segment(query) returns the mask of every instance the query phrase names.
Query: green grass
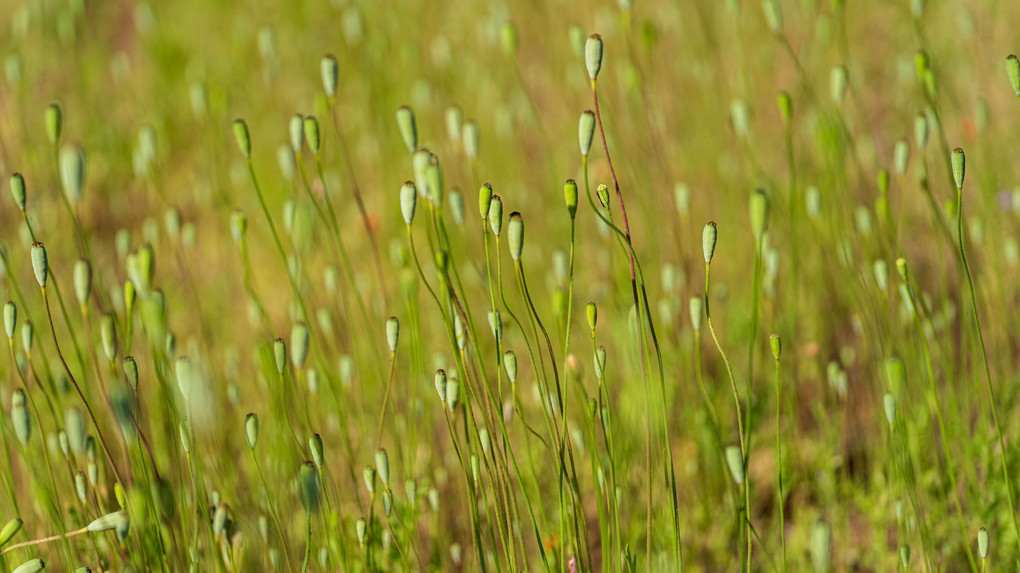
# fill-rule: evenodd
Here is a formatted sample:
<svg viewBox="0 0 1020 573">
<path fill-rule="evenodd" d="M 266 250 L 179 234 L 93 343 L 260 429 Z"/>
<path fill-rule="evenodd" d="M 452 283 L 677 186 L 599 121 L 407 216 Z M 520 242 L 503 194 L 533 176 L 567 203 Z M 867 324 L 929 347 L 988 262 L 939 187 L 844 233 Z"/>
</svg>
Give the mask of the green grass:
<svg viewBox="0 0 1020 573">
<path fill-rule="evenodd" d="M 0 173 L 13 192 L 0 203 L 0 285 L 10 360 L 0 379 L 0 573 L 89 568 L 94 571 L 603 571 L 998 571 L 1020 566 L 1016 371 L 1020 190 L 1014 156 L 1020 84 L 1016 5 L 979 0 L 893 3 L 803 0 L 652 2 L 304 2 L 113 3 L 43 0 L 0 5 L 7 36 L 0 50 Z"/>
</svg>

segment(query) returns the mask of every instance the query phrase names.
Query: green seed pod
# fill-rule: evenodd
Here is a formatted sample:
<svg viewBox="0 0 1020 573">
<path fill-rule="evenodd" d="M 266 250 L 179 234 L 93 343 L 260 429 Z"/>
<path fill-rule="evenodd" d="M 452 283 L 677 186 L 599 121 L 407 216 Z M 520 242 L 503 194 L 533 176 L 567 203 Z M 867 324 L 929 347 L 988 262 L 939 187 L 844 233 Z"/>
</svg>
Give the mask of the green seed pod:
<svg viewBox="0 0 1020 573">
<path fill-rule="evenodd" d="M 578 201 L 578 187 L 576 183 L 573 179 L 567 179 L 564 185 L 564 194 L 565 202 L 569 216 L 573 220 L 576 214 Z"/>
<path fill-rule="evenodd" d="M 741 449 L 737 446 L 728 446 L 725 450 L 725 456 L 729 470 L 733 479 L 737 485 L 743 485 L 745 477 L 745 469 Z"/>
<path fill-rule="evenodd" d="M 848 81 L 848 76 L 846 68 L 842 65 L 833 67 L 830 73 L 830 94 L 833 100 L 837 104 L 842 104 L 845 98 Z"/>
<path fill-rule="evenodd" d="M 387 453 L 385 449 L 380 448 L 376 452 L 375 457 L 377 474 L 387 490 L 389 487 L 389 480 L 390 476 L 389 471 L 389 462 Z"/>
<path fill-rule="evenodd" d="M 905 383 L 906 373 L 905 366 L 902 360 L 897 357 L 891 357 L 885 360 L 885 369 L 887 381 L 890 389 L 894 395 L 898 395 L 901 391 Z"/>
<path fill-rule="evenodd" d="M 26 404 L 26 395 L 23 390 L 19 389 L 14 391 L 11 401 L 11 421 L 14 428 L 17 439 L 23 446 L 27 445 L 31 436 L 31 422 Z"/>
<path fill-rule="evenodd" d="M 751 230 L 756 242 L 760 244 L 767 228 L 769 204 L 768 197 L 763 190 L 757 189 L 751 195 L 749 205 Z"/>
<path fill-rule="evenodd" d="M 96 457 L 96 442 L 94 436 L 88 436 L 85 440 L 84 450 L 87 460 L 91 461 L 95 461 Z"/>
<path fill-rule="evenodd" d="M 22 519 L 18 518 L 13 518 L 6 523 L 0 530 L 0 547 L 7 544 L 21 529 L 23 525 Z"/>
<path fill-rule="evenodd" d="M 278 374 L 283 375 L 286 365 L 286 345 L 282 338 L 277 338 L 274 342 L 274 354 L 275 362 Z"/>
<path fill-rule="evenodd" d="M 603 57 L 603 42 L 599 34 L 590 34 L 585 43 L 585 63 L 589 78 L 593 82 L 596 80 L 601 68 Z"/>
<path fill-rule="evenodd" d="M 130 316 L 136 300 L 136 289 L 133 282 L 130 280 L 126 280 L 124 284 L 123 293 L 124 301 L 127 314 L 127 319 L 130 320 Z"/>
<path fill-rule="evenodd" d="M 386 326 L 386 335 L 387 343 L 392 353 L 395 353 L 397 348 L 399 336 L 399 322 L 397 318 L 392 316 L 387 319 Z"/>
<path fill-rule="evenodd" d="M 783 123 L 785 129 L 789 130 L 792 122 L 792 113 L 793 113 L 791 96 L 786 91 L 780 91 L 777 97 L 777 101 Z"/>
<path fill-rule="evenodd" d="M 594 138 L 594 132 L 596 124 L 596 115 L 590 110 L 585 110 L 580 116 L 578 128 L 578 133 L 580 150 L 582 157 L 588 157 Z"/>
<path fill-rule="evenodd" d="M 76 455 L 84 455 L 85 449 L 86 431 L 82 411 L 76 407 L 72 407 L 65 410 L 64 424 L 71 450 Z"/>
<path fill-rule="evenodd" d="M 452 377 L 448 381 L 446 388 L 446 402 L 448 410 L 451 414 L 455 413 L 459 402 L 459 381 L 456 377 Z"/>
<path fill-rule="evenodd" d="M 910 150 L 908 142 L 904 139 L 901 139 L 896 142 L 894 149 L 894 165 L 895 173 L 899 176 L 904 175 L 907 169 L 910 155 Z"/>
<path fill-rule="evenodd" d="M 382 493 L 382 501 L 384 513 L 387 518 L 391 517 L 392 509 L 392 495 L 388 489 Z"/>
<path fill-rule="evenodd" d="M 400 190 L 400 206 L 402 215 L 406 225 L 411 225 L 416 211 L 417 190 L 415 184 L 410 181 L 405 181 Z"/>
<path fill-rule="evenodd" d="M 518 372 L 518 364 L 516 355 L 512 350 L 507 350 L 504 354 L 503 359 L 504 367 L 507 373 L 507 375 L 511 383 L 516 383 Z"/>
<path fill-rule="evenodd" d="M 476 485 L 479 481 L 480 477 L 480 467 L 479 460 L 477 454 L 472 453 L 469 458 L 469 465 L 473 481 Z"/>
<path fill-rule="evenodd" d="M 112 362 L 116 358 L 117 352 L 117 341 L 115 323 L 115 316 L 111 313 L 106 313 L 101 317 L 100 324 L 101 338 L 104 351 L 108 360 Z"/>
<path fill-rule="evenodd" d="M 820 520 L 812 527 L 810 535 L 810 552 L 812 562 L 816 571 L 829 571 L 831 560 L 831 528 L 827 522 Z"/>
<path fill-rule="evenodd" d="M 31 355 L 34 338 L 34 327 L 30 321 L 25 321 L 22 325 L 22 330 L 21 328 L 23 349 L 27 355 Z"/>
<path fill-rule="evenodd" d="M 479 154 L 480 140 L 480 133 L 478 124 L 473 120 L 469 120 L 463 124 L 462 137 L 465 153 L 470 160 L 476 160 Z"/>
<path fill-rule="evenodd" d="M 703 247 L 704 257 L 706 264 L 710 264 L 713 258 L 717 240 L 718 231 L 715 223 L 711 221 L 705 225 L 703 232 Z"/>
<path fill-rule="evenodd" d="M 313 461 L 317 469 L 322 470 L 324 462 L 323 441 L 319 433 L 314 433 L 309 439 L 309 448 L 312 455 Z"/>
<path fill-rule="evenodd" d="M 321 139 L 319 122 L 315 116 L 308 116 L 304 118 L 304 131 L 307 144 L 314 155 L 318 156 L 321 150 Z"/>
<path fill-rule="evenodd" d="M 325 92 L 329 98 L 335 98 L 338 85 L 338 62 L 335 56 L 331 54 L 328 54 L 322 58 L 320 65 L 322 80 Z"/>
<path fill-rule="evenodd" d="M 515 261 L 519 261 L 523 250 L 524 236 L 524 229 L 523 220 L 520 213 L 516 211 L 510 214 L 508 226 L 508 242 L 511 259 Z"/>
<path fill-rule="evenodd" d="M 74 477 L 75 488 L 77 496 L 82 503 L 86 502 L 88 490 L 87 487 L 88 484 L 87 479 L 84 473 L 80 471 L 77 471 Z"/>
<path fill-rule="evenodd" d="M 73 271 L 74 283 L 75 291 L 78 302 L 82 307 L 86 306 L 91 291 L 92 275 L 91 264 L 85 259 L 79 259 L 75 264 Z"/>
<path fill-rule="evenodd" d="M 300 154 L 304 144 L 304 117 L 299 114 L 294 114 L 289 121 L 289 127 L 290 145 L 295 155 Z"/>
<path fill-rule="evenodd" d="M 478 198 L 479 202 L 479 212 L 483 223 L 488 215 L 493 195 L 492 186 L 488 183 L 483 183 L 479 190 Z"/>
<path fill-rule="evenodd" d="M 17 317 L 17 309 L 15 305 L 12 301 L 7 301 L 4 306 L 4 319 L 5 327 L 9 341 L 12 340 L 16 329 Z"/>
<path fill-rule="evenodd" d="M 594 365 L 596 378 L 601 381 L 604 376 L 606 366 L 607 354 L 604 346 L 599 346 L 594 353 Z"/>
<path fill-rule="evenodd" d="M 888 286 L 888 267 L 887 262 L 883 259 L 878 259 L 873 264 L 873 270 L 878 288 L 883 291 L 886 291 Z"/>
<path fill-rule="evenodd" d="M 396 117 L 399 131 L 403 141 L 409 153 L 414 153 L 418 146 L 418 137 L 415 116 L 413 110 L 409 107 L 405 105 L 397 108 Z"/>
<path fill-rule="evenodd" d="M 498 346 L 502 341 L 503 326 L 500 312 L 497 310 L 490 310 L 488 313 L 488 319 L 491 331 Z"/>
<path fill-rule="evenodd" d="M 16 173 L 10 177 L 10 187 L 12 196 L 19 210 L 24 214 L 26 207 L 26 185 L 23 177 L 20 173 Z"/>
<path fill-rule="evenodd" d="M 587 321 L 593 336 L 596 328 L 597 322 L 598 313 L 596 304 L 593 302 L 588 302 L 586 305 L 586 315 Z"/>
<path fill-rule="evenodd" d="M 499 195 L 492 195 L 488 211 L 488 220 L 493 233 L 497 237 L 499 237 L 502 229 L 503 206 L 501 198 Z"/>
<path fill-rule="evenodd" d="M 466 346 L 467 341 L 466 330 L 463 320 L 461 318 L 460 314 L 455 314 L 454 319 L 455 338 L 459 349 L 463 350 Z"/>
<path fill-rule="evenodd" d="M 299 370 L 304 368 L 308 355 L 310 335 L 308 326 L 303 322 L 297 322 L 292 326 L 290 349 L 291 347 L 291 361 L 294 367 Z"/>
<path fill-rule="evenodd" d="M 446 397 L 447 375 L 444 369 L 440 369 L 436 371 L 434 379 L 435 388 L 441 401 L 445 402 Z"/>
<path fill-rule="evenodd" d="M 302 504 L 307 512 L 311 513 L 318 509 L 320 502 L 320 492 L 319 477 L 315 466 L 311 461 L 306 461 L 301 464 L 299 472 L 299 480 Z"/>
<path fill-rule="evenodd" d="M 26 562 L 14 569 L 12 573 L 37 573 L 45 569 L 45 562 L 41 559 L 36 558 Z"/>
<path fill-rule="evenodd" d="M 101 516 L 90 523 L 87 527 L 89 532 L 96 533 L 107 531 L 117 528 L 120 522 L 128 518 L 127 512 L 123 511 L 117 511 Z"/>
<path fill-rule="evenodd" d="M 771 348 L 774 359 L 778 361 L 780 358 L 782 350 L 782 344 L 780 334 L 772 333 L 769 338 Z"/>
<path fill-rule="evenodd" d="M 136 262 L 138 286 L 142 288 L 144 293 L 150 290 L 155 269 L 155 256 L 152 244 L 146 243 L 139 247 L 136 256 Z"/>
<path fill-rule="evenodd" d="M 479 440 L 482 450 L 485 455 L 489 455 L 491 447 L 491 438 L 489 433 L 486 428 L 479 428 Z"/>
<path fill-rule="evenodd" d="M 453 189 L 449 195 L 449 202 L 452 215 L 455 223 L 460 226 L 464 226 L 465 216 L 463 196 L 459 190 Z"/>
<path fill-rule="evenodd" d="M 31 258 L 35 276 L 40 287 L 45 288 L 48 276 L 48 262 L 46 249 L 41 242 L 35 242 L 31 248 Z"/>
<path fill-rule="evenodd" d="M 929 123 L 927 117 L 924 113 L 918 113 L 915 117 L 914 128 L 916 145 L 920 149 L 924 149 L 927 144 L 929 136 Z"/>
<path fill-rule="evenodd" d="M 246 122 L 242 119 L 236 119 L 233 123 L 233 130 L 237 144 L 242 154 L 245 158 L 250 160 L 251 156 L 251 143 L 250 134 Z"/>
<path fill-rule="evenodd" d="M 136 362 L 132 356 L 126 356 L 123 361 L 123 370 L 128 381 L 133 390 L 137 390 L 139 379 L 138 367 Z"/>
<path fill-rule="evenodd" d="M 48 105 L 44 113 L 45 130 L 49 141 L 51 145 L 56 145 L 59 141 L 61 137 L 63 120 L 61 106 L 56 101 Z"/>
<path fill-rule="evenodd" d="M 214 512 L 213 523 L 213 531 L 214 537 L 218 538 L 222 536 L 225 532 L 228 513 L 228 509 L 226 504 L 221 502 L 222 503 L 217 504 Z"/>
<path fill-rule="evenodd" d="M 691 322 L 693 327 L 696 332 L 700 331 L 703 319 L 704 298 L 699 296 L 700 297 L 691 297 L 689 301 L 689 313 Z"/>
<path fill-rule="evenodd" d="M 405 493 L 408 500 L 412 505 L 416 504 L 417 500 L 417 482 L 412 479 L 408 479 L 405 483 Z"/>
<path fill-rule="evenodd" d="M 461 133 L 463 125 L 463 113 L 460 107 L 454 105 L 447 108 L 445 114 L 445 122 L 449 139 L 455 145 L 461 141 Z"/>
<path fill-rule="evenodd" d="M 240 243 L 244 238 L 247 227 L 247 219 L 244 213 L 240 211 L 234 211 L 230 217 L 230 225 L 232 238 L 236 243 Z"/>
<path fill-rule="evenodd" d="M 359 544 L 363 546 L 365 542 L 367 534 L 367 521 L 363 518 L 359 518 L 356 523 L 356 531 L 359 542 Z"/>
<path fill-rule="evenodd" d="M 365 467 L 363 471 L 363 477 L 366 487 L 366 488 L 370 495 L 374 497 L 375 493 L 376 477 L 376 470 L 371 467 Z"/>
<path fill-rule="evenodd" d="M 897 404 L 895 396 L 891 393 L 886 393 L 884 396 L 884 408 L 887 421 L 890 427 L 892 427 L 895 421 Z"/>
<path fill-rule="evenodd" d="M 989 531 L 983 527 L 979 529 L 977 538 L 978 540 L 978 549 L 979 557 L 983 560 L 987 558 L 989 547 Z M 3 545 L 3 538 L 0 536 L 0 545 Z"/>
<path fill-rule="evenodd" d="M 443 173 L 437 156 L 429 155 L 429 161 L 424 170 L 426 186 L 426 190 L 425 194 L 433 203 L 438 211 L 442 208 L 445 190 L 444 185 Z"/>
<path fill-rule="evenodd" d="M 186 355 L 176 360 L 176 379 L 181 393 L 184 398 L 188 399 L 194 389 L 195 383 L 195 376 L 194 367 L 191 361 Z"/>
<path fill-rule="evenodd" d="M 763 0 L 763 10 L 766 22 L 769 29 L 774 35 L 780 35 L 783 31 L 783 20 L 781 10 L 777 0 Z"/>
<path fill-rule="evenodd" d="M 601 184 L 597 187 L 596 194 L 601 204 L 604 209 L 609 210 L 610 208 L 608 186 L 604 184 Z"/>
<path fill-rule="evenodd" d="M 901 561 L 905 570 L 909 567 L 910 557 L 911 554 L 909 545 L 904 545 L 900 547 L 900 551 Z"/>
<path fill-rule="evenodd" d="M 69 457 L 70 453 L 70 444 L 65 430 L 61 429 L 58 432 L 58 443 L 61 453 L 65 458 Z"/>
<path fill-rule="evenodd" d="M 1012 54 L 1007 57 L 1006 65 L 1008 80 L 1016 95 L 1020 98 L 1020 60 L 1018 60 L 1017 56 Z"/>
<path fill-rule="evenodd" d="M 259 421 L 257 415 L 254 413 L 248 413 L 245 418 L 244 425 L 246 440 L 251 450 L 256 447 L 259 435 Z"/>
<path fill-rule="evenodd" d="M 962 189 L 965 173 L 965 155 L 963 149 L 958 147 L 952 151 L 951 158 L 952 170 L 955 183 L 957 189 Z"/>
</svg>

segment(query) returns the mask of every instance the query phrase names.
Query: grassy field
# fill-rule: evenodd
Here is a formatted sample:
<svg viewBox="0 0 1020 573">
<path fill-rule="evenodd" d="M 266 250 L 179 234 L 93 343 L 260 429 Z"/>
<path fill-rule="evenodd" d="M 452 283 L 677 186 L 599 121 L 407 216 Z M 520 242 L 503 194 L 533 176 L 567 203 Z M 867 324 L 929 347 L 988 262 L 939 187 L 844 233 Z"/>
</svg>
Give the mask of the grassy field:
<svg viewBox="0 0 1020 573">
<path fill-rule="evenodd" d="M 995 0 L 535 1 L 86 2 L 82 0 L 12 0 L 0 6 L 0 176 L 11 185 L 0 202 L 0 293 L 9 348 L 0 381 L 0 571 L 449 571 L 496 572 L 765 571 L 1008 571 L 1020 567 L 1018 404 L 1020 191 L 1018 163 L 1020 107 L 1019 4 Z"/>
</svg>

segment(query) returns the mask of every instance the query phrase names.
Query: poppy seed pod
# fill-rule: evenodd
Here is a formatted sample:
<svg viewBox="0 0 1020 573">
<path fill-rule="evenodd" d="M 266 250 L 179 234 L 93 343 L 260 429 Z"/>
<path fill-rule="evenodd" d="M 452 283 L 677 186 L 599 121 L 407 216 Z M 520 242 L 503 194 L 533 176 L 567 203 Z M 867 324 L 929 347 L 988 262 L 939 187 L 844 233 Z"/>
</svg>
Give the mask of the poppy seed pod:
<svg viewBox="0 0 1020 573">
<path fill-rule="evenodd" d="M 19 210 L 24 213 L 26 206 L 26 196 L 27 194 L 25 181 L 23 177 L 20 173 L 16 173 L 10 177 L 10 187 L 12 196 Z"/>
<path fill-rule="evenodd" d="M 6 523 L 0 530 L 0 547 L 1 547 L 10 541 L 20 530 L 23 525 L 23 521 L 19 518 L 13 518 Z"/>
<path fill-rule="evenodd" d="M 389 489 L 389 484 L 390 472 L 388 455 L 385 449 L 380 448 L 376 452 L 375 456 L 377 473 L 380 479 L 386 488 Z"/>
<path fill-rule="evenodd" d="M 31 248 L 31 258 L 34 272 L 39 286 L 45 288 L 48 276 L 48 262 L 46 249 L 41 242 L 35 242 Z"/>
<path fill-rule="evenodd" d="M 410 225 L 412 223 L 416 210 L 417 190 L 413 182 L 409 181 L 405 181 L 400 190 L 400 203 L 401 213 L 406 225 Z"/>
<path fill-rule="evenodd" d="M 952 151 L 951 158 L 952 171 L 957 190 L 958 189 L 962 189 L 965 175 L 965 155 L 963 149 L 958 147 Z"/>
<path fill-rule="evenodd" d="M 479 156 L 480 142 L 480 132 L 478 124 L 474 120 L 470 120 L 464 123 L 462 130 L 462 137 L 465 153 L 470 160 L 474 160 Z"/>
<path fill-rule="evenodd" d="M 38 573 L 45 569 L 45 563 L 42 559 L 36 558 L 22 564 L 15 569 L 14 569 L 12 573 Z"/>
<path fill-rule="evenodd" d="M 304 118 L 304 132 L 306 141 L 310 149 L 314 155 L 318 156 L 321 149 L 321 138 L 319 124 L 316 117 L 312 116 L 308 116 Z"/>
<path fill-rule="evenodd" d="M 293 325 L 291 335 L 291 361 L 294 367 L 298 369 L 302 369 L 306 363 L 309 347 L 310 332 L 308 326 L 303 322 L 298 322 Z"/>
<path fill-rule="evenodd" d="M 586 316 L 590 329 L 594 336 L 594 333 L 597 323 L 598 312 L 596 304 L 593 302 L 588 302 L 586 305 Z"/>
<path fill-rule="evenodd" d="M 406 105 L 398 108 L 396 114 L 396 118 L 400 134 L 405 145 L 409 153 L 414 153 L 418 145 L 418 140 L 416 122 L 414 113 L 412 109 Z"/>
<path fill-rule="evenodd" d="M 397 318 L 390 316 L 386 322 L 386 335 L 387 343 L 392 353 L 395 353 L 397 348 L 399 335 L 399 322 Z"/>
<path fill-rule="evenodd" d="M 770 334 L 770 345 L 774 359 L 778 361 L 780 358 L 782 351 L 782 343 L 780 335 L 776 334 Z"/>
<path fill-rule="evenodd" d="M 322 469 L 324 461 L 323 441 L 319 433 L 314 433 L 309 439 L 309 446 L 315 466 L 320 470 Z"/>
<path fill-rule="evenodd" d="M 518 364 L 516 355 L 512 350 L 507 350 L 504 354 L 503 359 L 504 367 L 507 373 L 507 375 L 511 383 L 515 383 L 517 379 L 518 369 Z"/>
<path fill-rule="evenodd" d="M 5 329 L 9 340 L 13 339 L 16 328 L 17 320 L 17 306 L 11 301 L 7 301 L 4 306 L 4 317 Z"/>
<path fill-rule="evenodd" d="M 295 154 L 300 154 L 304 144 L 304 120 L 303 116 L 299 114 L 295 114 L 290 118 L 289 126 L 290 146 Z"/>
<path fill-rule="evenodd" d="M 139 376 L 137 364 L 132 356 L 128 356 L 124 358 L 122 366 L 126 377 L 133 390 L 137 390 L 139 381 Z"/>
<path fill-rule="evenodd" d="M 1020 62 L 1016 55 L 1009 55 L 1006 61 L 1006 65 L 1008 80 L 1016 95 L 1020 98 Z"/>
<path fill-rule="evenodd" d="M 599 74 L 601 68 L 603 56 L 603 42 L 599 34 L 592 34 L 588 36 L 585 45 L 585 64 L 590 79 L 594 82 Z"/>
<path fill-rule="evenodd" d="M 578 187 L 576 182 L 572 179 L 567 179 L 564 185 L 564 198 L 568 213 L 571 219 L 574 219 L 576 214 L 578 201 Z"/>
<path fill-rule="evenodd" d="M 335 98 L 338 84 L 338 61 L 334 55 L 328 54 L 322 58 L 320 65 L 322 80 L 325 92 L 331 98 Z"/>
<path fill-rule="evenodd" d="M 282 338 L 277 338 L 274 342 L 274 358 L 278 373 L 278 374 L 283 375 L 286 365 L 286 360 L 287 354 L 286 349 L 286 345 Z"/>
<path fill-rule="evenodd" d="M 522 217 L 520 213 L 515 211 L 509 216 L 508 231 L 508 242 L 511 258 L 515 261 L 519 260 L 523 251 L 524 237 L 524 226 Z"/>
<path fill-rule="evenodd" d="M 488 219 L 490 226 L 495 236 L 499 237 L 502 227 L 503 206 L 501 198 L 499 195 L 493 195 L 489 204 Z"/>
<path fill-rule="evenodd" d="M 989 531 L 983 527 L 979 529 L 978 536 L 978 549 L 979 557 L 983 560 L 987 558 L 989 547 Z"/>
<path fill-rule="evenodd" d="M 26 405 L 26 395 L 23 390 L 19 389 L 12 394 L 10 415 L 17 439 L 23 446 L 28 444 L 31 436 L 31 422 Z"/>
<path fill-rule="evenodd" d="M 704 299 L 699 296 L 697 297 L 691 297 L 689 301 L 689 312 L 692 325 L 695 331 L 700 331 L 703 319 Z"/>
<path fill-rule="evenodd" d="M 73 271 L 74 283 L 75 291 L 78 302 L 83 308 L 87 303 L 91 289 L 92 271 L 89 262 L 85 259 L 79 259 L 75 264 Z"/>
<path fill-rule="evenodd" d="M 896 408 L 897 404 L 895 396 L 891 393 L 886 393 L 884 396 L 884 408 L 887 421 L 890 427 L 894 425 L 896 414 Z"/>
<path fill-rule="evenodd" d="M 741 450 L 738 446 L 728 446 L 725 450 L 725 456 L 727 464 L 734 482 L 738 485 L 743 485 L 745 478 L 745 471 L 743 457 Z"/>
<path fill-rule="evenodd" d="M 492 186 L 488 183 L 483 183 L 479 189 L 478 199 L 479 213 L 483 223 L 489 213 L 489 209 L 493 194 Z"/>
<path fill-rule="evenodd" d="M 236 119 L 233 124 L 233 130 L 237 144 L 242 154 L 246 159 L 250 159 L 251 155 L 251 143 L 250 134 L 246 122 L 242 119 Z"/>
<path fill-rule="evenodd" d="M 756 242 L 760 243 L 767 228 L 769 202 L 768 197 L 763 190 L 759 189 L 752 193 L 749 201 L 750 223 L 752 234 Z"/>
<path fill-rule="evenodd" d="M 718 233 L 716 225 L 714 222 L 710 221 L 705 226 L 703 230 L 703 253 L 706 264 L 710 264 L 713 258 L 717 240 Z"/>
<path fill-rule="evenodd" d="M 56 145 L 60 140 L 62 133 L 62 108 L 58 103 L 54 102 L 48 105 L 44 113 L 44 118 L 47 137 L 51 145 Z"/>
<path fill-rule="evenodd" d="M 578 132 L 580 150 L 582 157 L 587 157 L 590 152 L 594 137 L 594 133 L 596 122 L 596 115 L 590 110 L 585 110 L 581 115 L 579 119 Z"/>
</svg>

